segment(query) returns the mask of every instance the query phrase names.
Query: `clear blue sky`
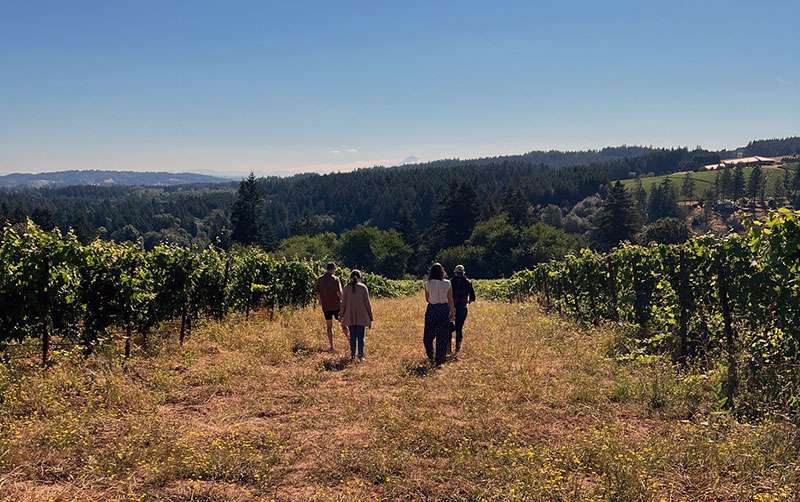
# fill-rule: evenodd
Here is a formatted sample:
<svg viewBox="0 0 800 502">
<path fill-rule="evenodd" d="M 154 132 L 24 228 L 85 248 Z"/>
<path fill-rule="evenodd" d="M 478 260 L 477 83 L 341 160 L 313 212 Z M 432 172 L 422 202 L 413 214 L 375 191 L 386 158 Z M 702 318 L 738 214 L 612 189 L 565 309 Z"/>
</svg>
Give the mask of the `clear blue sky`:
<svg viewBox="0 0 800 502">
<path fill-rule="evenodd" d="M 290 1 L 72 1 L 0 0 L 0 172 L 94 168 L 212 172 L 227 174 L 343 170 L 364 165 L 395 164 L 410 156 L 425 160 L 525 152 L 534 149 L 578 149 L 623 144 L 736 147 L 752 139 L 800 134 L 800 1 L 657 1 L 461 2 L 416 1 L 314 2 Z"/>
</svg>

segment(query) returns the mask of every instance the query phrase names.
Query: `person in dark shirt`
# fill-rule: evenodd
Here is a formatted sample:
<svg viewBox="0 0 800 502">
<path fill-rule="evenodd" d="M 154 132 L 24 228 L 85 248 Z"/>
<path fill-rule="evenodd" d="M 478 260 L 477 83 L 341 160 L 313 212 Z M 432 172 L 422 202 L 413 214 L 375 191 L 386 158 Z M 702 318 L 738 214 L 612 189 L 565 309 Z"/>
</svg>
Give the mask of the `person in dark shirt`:
<svg viewBox="0 0 800 502">
<path fill-rule="evenodd" d="M 451 280 L 453 300 L 455 305 L 455 319 L 456 341 L 455 352 L 458 353 L 461 349 L 463 338 L 463 328 L 468 312 L 468 304 L 476 301 L 476 295 L 472 283 L 465 275 L 465 270 L 463 265 L 456 265 L 454 272 L 454 276 Z"/>
<path fill-rule="evenodd" d="M 334 352 L 333 337 L 333 318 L 339 319 L 339 315 L 342 297 L 342 287 L 339 278 L 334 274 L 337 266 L 333 263 L 328 263 L 324 274 L 318 278 L 315 287 L 315 292 L 325 317 L 330 351 Z M 347 335 L 346 328 L 343 327 L 344 334 Z"/>
</svg>

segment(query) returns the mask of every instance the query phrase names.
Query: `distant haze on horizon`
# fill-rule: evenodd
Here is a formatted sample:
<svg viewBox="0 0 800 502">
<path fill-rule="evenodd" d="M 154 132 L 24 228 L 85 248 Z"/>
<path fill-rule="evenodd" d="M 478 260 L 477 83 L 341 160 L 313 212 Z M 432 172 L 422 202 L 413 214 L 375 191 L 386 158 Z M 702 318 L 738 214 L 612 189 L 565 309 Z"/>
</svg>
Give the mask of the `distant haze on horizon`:
<svg viewBox="0 0 800 502">
<path fill-rule="evenodd" d="M 150 1 L 127 4 L 97 1 L 70 2 L 3 2 L 0 21 L 0 174 L 85 169 L 191 172 L 230 176 L 342 171 L 404 162 L 519 154 L 534 150 L 584 150 L 624 144 L 676 147 L 736 148 L 754 140 L 800 134 L 799 2 L 791 0 L 759 2 L 733 1 L 679 2 L 509 2 L 461 2 L 456 6 L 418 2 L 389 3 L 367 2 L 193 2 L 189 7 Z"/>
</svg>

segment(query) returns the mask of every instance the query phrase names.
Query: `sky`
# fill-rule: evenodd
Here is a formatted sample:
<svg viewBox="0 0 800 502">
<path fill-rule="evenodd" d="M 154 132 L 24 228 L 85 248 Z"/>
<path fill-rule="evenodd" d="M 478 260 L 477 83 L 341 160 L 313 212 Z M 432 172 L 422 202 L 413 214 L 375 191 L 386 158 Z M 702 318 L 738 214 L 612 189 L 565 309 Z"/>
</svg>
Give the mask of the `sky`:
<svg viewBox="0 0 800 502">
<path fill-rule="evenodd" d="M 800 135 L 800 1 L 772 1 L 458 1 L 190 1 L 72 1 L 0 0 L 0 173 L 88 169 L 188 171 L 230 175 L 344 171 L 374 165 L 395 165 L 405 161 L 520 153 L 538 149 L 582 149 L 624 144 L 721 148 L 742 146 L 752 139 Z"/>
</svg>

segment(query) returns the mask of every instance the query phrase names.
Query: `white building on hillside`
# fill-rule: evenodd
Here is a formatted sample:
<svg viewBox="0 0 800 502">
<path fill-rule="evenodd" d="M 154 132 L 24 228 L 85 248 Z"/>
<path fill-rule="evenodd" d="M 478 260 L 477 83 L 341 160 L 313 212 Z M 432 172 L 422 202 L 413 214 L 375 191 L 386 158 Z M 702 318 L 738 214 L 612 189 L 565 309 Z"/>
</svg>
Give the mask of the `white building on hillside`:
<svg viewBox="0 0 800 502">
<path fill-rule="evenodd" d="M 780 159 L 758 156 L 754 156 L 750 157 L 746 157 L 729 159 L 723 159 L 719 164 L 711 164 L 703 166 L 707 170 L 715 170 L 721 168 L 733 167 L 740 166 L 744 167 L 763 166 L 777 166 L 781 164 Z"/>
</svg>

